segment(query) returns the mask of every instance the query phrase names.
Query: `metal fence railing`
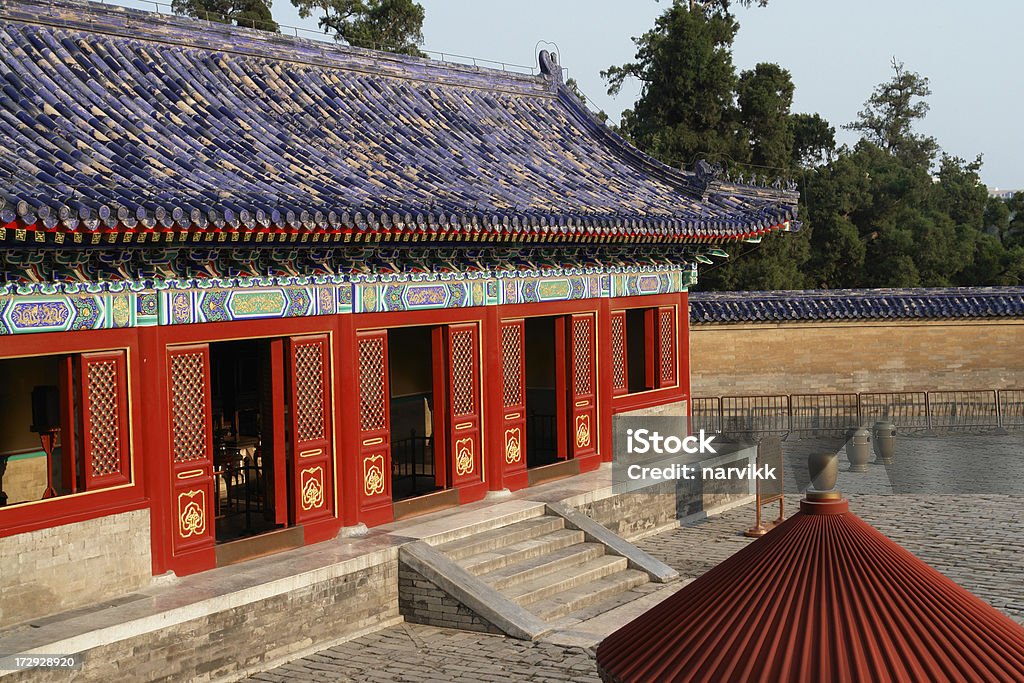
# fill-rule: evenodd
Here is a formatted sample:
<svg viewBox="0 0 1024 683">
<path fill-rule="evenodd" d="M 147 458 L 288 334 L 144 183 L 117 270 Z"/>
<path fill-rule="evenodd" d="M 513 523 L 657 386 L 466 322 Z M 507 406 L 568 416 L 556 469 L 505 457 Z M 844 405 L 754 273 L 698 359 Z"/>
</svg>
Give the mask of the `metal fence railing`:
<svg viewBox="0 0 1024 683">
<path fill-rule="evenodd" d="M 998 394 L 996 390 L 979 391 L 941 391 L 929 393 L 929 429 L 944 431 L 968 431 L 986 428 L 1001 428 L 1000 419 Z"/>
<path fill-rule="evenodd" d="M 861 419 L 869 421 L 888 419 L 904 430 L 928 430 L 928 424 L 929 404 L 927 392 L 872 392 L 859 394 Z"/>
<path fill-rule="evenodd" d="M 1005 429 L 1017 427 L 1024 427 L 1024 390 L 999 390 L 1000 425 Z"/>
<path fill-rule="evenodd" d="M 722 433 L 753 433 L 764 434 L 768 433 L 785 434 L 789 432 L 789 397 L 784 395 L 768 395 L 764 396 L 734 396 L 721 398 L 721 409 Z"/>
<path fill-rule="evenodd" d="M 693 429 L 736 435 L 773 434 L 789 435 L 842 436 L 851 426 L 869 426 L 875 421 L 884 419 L 892 422 L 903 432 L 942 432 L 1019 429 L 1024 428 L 1024 389 L 988 389 L 980 390 L 771 395 L 701 397 L 690 400 Z"/>
<path fill-rule="evenodd" d="M 859 405 L 858 394 L 799 394 L 790 396 L 791 433 L 799 434 L 806 432 L 820 435 L 841 436 L 850 427 L 852 422 L 859 419 Z"/>
</svg>

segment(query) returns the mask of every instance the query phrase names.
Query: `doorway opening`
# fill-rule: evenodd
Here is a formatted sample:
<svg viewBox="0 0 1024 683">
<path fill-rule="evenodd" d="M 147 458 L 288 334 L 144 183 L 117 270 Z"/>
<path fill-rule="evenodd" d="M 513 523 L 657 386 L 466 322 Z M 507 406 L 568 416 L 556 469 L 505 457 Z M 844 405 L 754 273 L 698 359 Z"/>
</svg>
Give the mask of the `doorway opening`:
<svg viewBox="0 0 1024 683">
<path fill-rule="evenodd" d="M 445 489 L 448 479 L 443 457 L 438 463 L 435 435 L 438 431 L 435 395 L 435 374 L 436 370 L 435 327 L 417 327 L 395 328 L 388 330 L 388 354 L 390 401 L 390 431 L 392 482 L 392 500 L 399 501 L 432 493 Z"/>
<path fill-rule="evenodd" d="M 629 309 L 625 311 L 626 329 L 627 375 L 628 393 L 635 393 L 654 389 L 654 372 L 653 359 L 650 352 L 654 345 L 654 309 Z"/>
<path fill-rule="evenodd" d="M 273 428 L 276 423 L 284 424 L 286 406 L 274 404 L 272 388 L 273 363 L 282 361 L 272 357 L 271 339 L 250 340 L 210 343 L 211 406 L 214 448 L 216 543 L 223 543 L 268 532 L 287 525 L 287 500 L 276 500 L 276 479 L 286 475 L 275 468 Z"/>
<path fill-rule="evenodd" d="M 561 425 L 565 420 L 564 409 L 559 400 L 558 354 L 556 346 L 557 332 L 561 319 L 557 317 L 540 317 L 525 319 L 524 329 L 526 396 L 526 455 L 528 468 L 539 467 L 560 462 L 565 456 L 564 434 Z"/>
</svg>

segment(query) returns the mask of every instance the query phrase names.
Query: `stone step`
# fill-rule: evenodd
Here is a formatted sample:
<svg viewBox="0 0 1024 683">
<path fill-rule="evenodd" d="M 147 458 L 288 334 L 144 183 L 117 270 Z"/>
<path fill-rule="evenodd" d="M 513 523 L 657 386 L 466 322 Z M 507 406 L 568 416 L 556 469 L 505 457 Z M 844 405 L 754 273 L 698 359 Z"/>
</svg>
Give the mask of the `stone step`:
<svg viewBox="0 0 1024 683">
<path fill-rule="evenodd" d="M 615 596 L 648 582 L 649 578 L 645 572 L 629 569 L 624 569 L 589 582 L 583 585 L 578 585 L 531 604 L 528 610 L 543 620 L 549 622 L 597 603 L 610 600 Z"/>
<path fill-rule="evenodd" d="M 596 543 L 578 543 L 484 574 L 479 575 L 480 579 L 500 591 L 516 586 L 547 575 L 581 565 L 604 555 L 604 546 Z"/>
<path fill-rule="evenodd" d="M 455 561 L 508 546 L 512 544 L 556 531 L 564 528 L 564 519 L 553 516 L 540 516 L 466 537 L 436 546 L 437 550 L 443 553 Z"/>
<path fill-rule="evenodd" d="M 628 564 L 626 558 L 610 555 L 602 556 L 552 574 L 545 575 L 510 588 L 502 592 L 506 597 L 520 605 L 525 606 L 556 594 L 588 583 L 625 569 Z"/>
<path fill-rule="evenodd" d="M 581 531 L 569 529 L 560 529 L 553 532 L 489 551 L 470 556 L 457 561 L 457 563 L 472 574 L 481 575 L 579 543 L 585 541 L 585 534 Z"/>
</svg>

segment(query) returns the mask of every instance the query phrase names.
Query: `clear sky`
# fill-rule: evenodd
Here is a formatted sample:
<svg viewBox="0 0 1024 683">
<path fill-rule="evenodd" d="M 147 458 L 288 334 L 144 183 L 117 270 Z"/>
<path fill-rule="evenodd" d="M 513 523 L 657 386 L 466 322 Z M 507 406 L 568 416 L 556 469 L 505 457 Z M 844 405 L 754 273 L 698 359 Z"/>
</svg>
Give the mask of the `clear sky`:
<svg viewBox="0 0 1024 683">
<path fill-rule="evenodd" d="M 1018 123 L 1024 113 L 1024 42 L 1019 34 L 1024 23 L 1024 3 L 1020 0 L 987 0 L 983 3 L 943 0 L 770 0 L 768 8 L 736 9 L 741 26 L 735 45 L 734 61 L 739 71 L 762 61 L 776 62 L 791 72 L 796 88 L 794 111 L 818 112 L 836 127 L 841 143 L 856 139 L 839 127 L 853 120 L 876 85 L 890 78 L 892 57 L 931 80 L 930 112 L 918 130 L 936 137 L 944 151 L 969 159 L 984 154 L 983 179 L 992 188 L 1024 189 L 1024 136 Z M 563 65 L 595 106 L 615 118 L 636 99 L 640 87 L 634 83 L 615 98 L 607 97 L 599 71 L 631 60 L 636 50 L 630 38 L 652 28 L 655 18 L 664 11 L 670 0 L 418 0 L 426 10 L 424 48 L 523 65 L 536 65 L 535 51 L 551 47 L 537 41 L 555 42 Z M 274 0 L 273 14 L 278 23 L 316 29 L 316 19 L 301 20 L 288 0 Z M 119 4 L 146 7 L 140 0 L 108 0 Z"/>
</svg>

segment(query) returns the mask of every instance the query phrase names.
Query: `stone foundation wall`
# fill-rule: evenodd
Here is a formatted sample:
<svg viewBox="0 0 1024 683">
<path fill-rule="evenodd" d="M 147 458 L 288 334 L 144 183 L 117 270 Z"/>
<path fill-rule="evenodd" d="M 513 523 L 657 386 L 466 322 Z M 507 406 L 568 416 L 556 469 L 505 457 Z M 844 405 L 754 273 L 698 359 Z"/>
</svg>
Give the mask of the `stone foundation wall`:
<svg viewBox="0 0 1024 683">
<path fill-rule="evenodd" d="M 449 595 L 405 562 L 399 561 L 399 602 L 401 615 L 409 622 L 451 628 L 497 634 L 503 634 L 502 631 L 480 617 L 459 601 Z"/>
<path fill-rule="evenodd" d="M 692 397 L 781 394 L 1023 388 L 1024 378 L 1024 320 L 1002 319 L 973 321 L 875 321 L 820 323 L 708 324 L 692 325 L 690 334 Z"/>
<path fill-rule="evenodd" d="M 150 544 L 150 515 L 148 510 L 139 510 L 0 538 L 0 624 L 6 626 L 106 600 L 148 586 L 153 579 Z"/>
<path fill-rule="evenodd" d="M 578 510 L 618 535 L 628 540 L 644 537 L 657 530 L 680 521 L 706 515 L 718 508 L 743 502 L 751 498 L 754 493 L 753 483 L 746 481 L 704 480 L 699 477 L 691 480 L 667 481 L 646 488 L 641 491 L 618 493 L 610 496 L 572 505 Z M 756 447 L 726 453 L 701 461 L 700 467 L 743 467 L 756 462 Z"/>
<path fill-rule="evenodd" d="M 77 672 L 74 681 L 203 681 L 236 680 L 315 649 L 323 649 L 343 640 L 391 623 L 398 617 L 397 562 L 392 560 L 264 599 L 213 612 L 205 616 L 88 650 L 84 654 L 82 670 Z M 3 679 L 5 683 L 44 683 L 69 680 L 67 671 L 50 670 L 16 672 Z"/>
<path fill-rule="evenodd" d="M 687 416 L 688 402 L 684 400 L 625 412 L 616 413 L 617 416 L 632 417 L 639 417 L 664 416 L 668 417 L 675 416 Z"/>
</svg>

